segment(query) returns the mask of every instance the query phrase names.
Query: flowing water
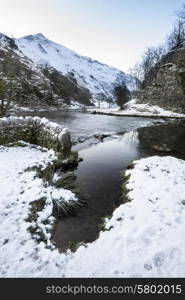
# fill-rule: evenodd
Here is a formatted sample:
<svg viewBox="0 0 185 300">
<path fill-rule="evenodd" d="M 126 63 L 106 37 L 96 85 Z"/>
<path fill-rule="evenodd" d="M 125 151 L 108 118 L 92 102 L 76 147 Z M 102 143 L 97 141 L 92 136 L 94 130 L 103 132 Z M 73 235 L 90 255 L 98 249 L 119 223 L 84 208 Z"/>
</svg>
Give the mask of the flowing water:
<svg viewBox="0 0 185 300">
<path fill-rule="evenodd" d="M 70 129 L 74 145 L 72 150 L 78 150 L 79 156 L 83 158 L 75 172 L 77 176 L 77 180 L 82 189 L 83 194 L 88 195 L 87 205 L 79 210 L 77 216 L 72 216 L 64 217 L 57 222 L 54 237 L 54 241 L 59 249 L 64 250 L 70 243 L 85 242 L 91 242 L 97 238 L 99 230 L 99 225 L 104 217 L 112 215 L 115 208 L 120 204 L 121 186 L 121 172 L 125 170 L 129 163 L 136 159 L 146 156 L 144 151 L 140 149 L 139 144 L 137 128 L 144 127 L 160 123 L 164 121 L 146 118 L 122 117 L 115 116 L 95 115 L 79 112 L 46 111 L 29 114 L 45 117 L 60 124 L 63 124 Z M 104 133 L 110 136 L 106 138 L 101 142 L 93 135 Z M 24 113 L 26 116 L 28 113 Z M 81 143 L 76 142 L 81 141 Z"/>
<path fill-rule="evenodd" d="M 121 134 L 127 131 L 135 130 L 140 127 L 144 127 L 154 123 L 162 122 L 160 120 L 156 120 L 148 118 L 144 119 L 145 118 L 124 117 L 116 116 L 96 115 L 84 112 L 80 112 L 66 111 L 60 110 L 54 111 L 49 111 L 26 112 L 22 112 L 22 115 L 31 115 L 35 116 L 36 115 L 40 117 L 45 117 L 52 121 L 56 122 L 69 128 L 70 130 L 73 141 L 78 141 L 79 137 L 90 138 L 95 134 L 105 132 L 103 133 L 117 134 Z"/>
</svg>

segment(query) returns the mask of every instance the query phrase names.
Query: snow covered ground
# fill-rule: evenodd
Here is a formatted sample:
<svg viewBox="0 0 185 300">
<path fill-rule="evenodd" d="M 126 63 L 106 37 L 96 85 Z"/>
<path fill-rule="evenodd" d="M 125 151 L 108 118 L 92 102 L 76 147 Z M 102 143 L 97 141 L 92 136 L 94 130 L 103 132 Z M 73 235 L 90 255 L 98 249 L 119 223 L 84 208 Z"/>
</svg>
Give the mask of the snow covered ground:
<svg viewBox="0 0 185 300">
<path fill-rule="evenodd" d="M 128 116 L 130 115 L 152 117 L 172 117 L 178 118 L 185 117 L 185 114 L 173 113 L 175 112 L 165 110 L 161 108 L 158 106 L 152 106 L 148 104 L 138 104 L 136 101 L 136 99 L 132 99 L 125 105 L 125 109 L 123 110 L 119 110 L 119 108 L 111 108 L 107 109 L 103 108 L 88 108 L 88 111 L 95 111 L 101 113 L 108 114 L 123 115 Z"/>
<path fill-rule="evenodd" d="M 41 148 L 28 146 L 23 148 L 17 147 L 8 148 L 0 147 L 0 159 L 1 163 L 0 174 L 1 190 L 0 205 L 1 209 L 0 216 L 0 247 L 1 251 L 0 262 L 0 277 L 7 277 L 138 277 L 185 277 L 185 241 L 184 236 L 185 214 L 185 200 L 184 196 L 185 184 L 185 161 L 170 157 L 160 157 L 156 156 L 136 161 L 134 169 L 127 170 L 125 175 L 130 176 L 127 183 L 128 197 L 132 201 L 122 205 L 114 211 L 112 218 L 105 225 L 106 230 L 101 232 L 99 237 L 96 241 L 85 246 L 80 246 L 76 252 L 59 253 L 51 243 L 49 230 L 52 225 L 53 219 L 51 215 L 52 209 L 52 203 L 51 198 L 60 195 L 64 202 L 76 197 L 69 191 L 62 189 L 57 190 L 49 186 L 45 186 L 41 178 L 35 177 L 35 171 L 23 171 L 28 167 L 39 164 L 44 167 L 55 158 L 54 151 L 41 152 Z M 44 196 L 47 198 L 45 207 L 39 214 L 37 225 L 44 233 L 47 238 L 47 245 L 43 242 L 37 243 L 27 230 L 31 223 L 25 221 L 29 213 L 29 203 Z M 46 224 L 42 222 L 47 219 L 50 221 Z"/>
<path fill-rule="evenodd" d="M 132 201 L 122 205 L 116 209 L 111 219 L 107 222 L 106 227 L 109 231 L 101 232 L 99 238 L 87 248 L 82 247 L 78 249 L 73 260 L 68 263 L 67 276 L 108 277 L 185 277 L 185 236 L 184 232 L 185 222 L 185 200 L 184 196 L 185 184 L 185 162 L 172 157 L 159 157 L 155 156 L 137 161 L 133 170 L 129 170 L 125 173 L 130 176 L 127 187 L 130 191 L 127 196 Z"/>
<path fill-rule="evenodd" d="M 46 185 L 42 178 L 38 178 L 35 171 L 23 171 L 36 165 L 44 168 L 56 158 L 53 151 L 34 146 L 29 145 L 25 147 L 0 147 L 0 212 L 0 247 L 1 251 L 0 262 L 0 277 L 22 277 L 20 276 L 38 277 L 42 275 L 49 276 L 55 276 L 59 267 L 62 275 L 62 265 L 56 261 L 59 254 L 50 240 L 51 236 L 50 232 L 54 219 L 52 215 L 53 204 L 52 199 L 61 199 L 62 202 L 77 201 L 74 194 L 70 191 L 61 188 L 59 189 Z M 30 202 L 46 197 L 46 201 L 43 209 L 39 211 L 37 220 L 30 223 L 26 221 L 30 213 Z M 33 238 L 28 230 L 30 226 L 38 229 L 38 235 L 35 233 Z M 45 242 L 36 243 L 36 240 L 41 232 L 46 240 Z"/>
</svg>

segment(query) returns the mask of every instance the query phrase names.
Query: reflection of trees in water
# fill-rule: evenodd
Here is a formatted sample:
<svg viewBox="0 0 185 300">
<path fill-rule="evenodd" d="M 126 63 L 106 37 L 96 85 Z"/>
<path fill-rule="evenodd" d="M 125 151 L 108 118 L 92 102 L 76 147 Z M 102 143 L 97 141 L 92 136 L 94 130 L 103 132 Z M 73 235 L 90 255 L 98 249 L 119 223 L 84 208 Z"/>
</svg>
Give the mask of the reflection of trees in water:
<svg viewBox="0 0 185 300">
<path fill-rule="evenodd" d="M 121 141 L 128 145 L 137 145 L 139 143 L 138 136 L 138 131 L 136 130 L 132 130 L 134 131 L 127 132 L 122 136 L 120 138 Z"/>
<path fill-rule="evenodd" d="M 153 126 L 146 128 L 142 128 L 138 129 L 139 136 L 140 146 L 141 149 L 148 154 L 154 155 L 159 154 L 158 151 L 154 150 L 155 146 L 160 146 L 164 148 L 164 152 L 165 152 L 165 147 L 166 149 L 170 149 L 170 153 L 164 153 L 163 154 L 161 150 L 161 155 L 172 155 L 181 158 L 185 159 L 185 120 L 178 120 L 170 123 L 158 125 L 159 126 Z"/>
</svg>

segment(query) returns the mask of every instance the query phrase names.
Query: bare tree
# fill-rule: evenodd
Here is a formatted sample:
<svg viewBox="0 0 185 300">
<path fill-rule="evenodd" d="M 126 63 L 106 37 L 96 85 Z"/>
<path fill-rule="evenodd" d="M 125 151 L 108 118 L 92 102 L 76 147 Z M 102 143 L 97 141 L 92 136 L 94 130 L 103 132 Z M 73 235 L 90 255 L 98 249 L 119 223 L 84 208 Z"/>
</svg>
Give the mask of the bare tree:
<svg viewBox="0 0 185 300">
<path fill-rule="evenodd" d="M 141 59 L 141 62 L 137 63 L 133 68 L 130 68 L 129 73 L 134 77 L 130 79 L 129 83 L 131 87 L 131 88 L 136 94 L 137 96 L 137 91 L 139 91 L 146 76 L 156 64 L 160 62 L 163 56 L 169 51 L 174 50 L 180 48 L 184 45 L 185 45 L 185 2 L 182 9 L 182 10 L 178 12 L 177 13 L 178 18 L 170 35 L 169 35 L 165 44 L 158 47 L 148 47 L 144 53 Z M 135 78 L 139 79 L 135 81 L 134 78 Z"/>
<path fill-rule="evenodd" d="M 161 45 L 157 47 L 153 47 L 153 52 L 154 64 L 157 63 L 159 63 L 160 62 L 162 57 L 167 53 L 167 50 L 165 46 L 163 45 Z"/>
<path fill-rule="evenodd" d="M 177 11 L 177 15 L 179 19 L 184 20 L 185 20 L 185 3 L 184 3 L 181 10 L 179 11 Z"/>
<path fill-rule="evenodd" d="M 143 81 L 143 73 L 141 63 L 136 63 L 133 67 L 129 69 L 129 72 L 128 73 L 132 76 L 129 78 L 129 82 L 127 82 L 129 85 L 134 95 L 138 93 L 137 92 L 140 90 L 142 79 Z"/>
<path fill-rule="evenodd" d="M 150 71 L 154 64 L 153 54 L 153 50 L 152 49 L 154 48 L 147 48 L 147 49 L 142 57 L 142 61 L 141 64 L 143 72 L 143 76 L 145 79 L 146 74 Z"/>
<path fill-rule="evenodd" d="M 185 41 L 185 19 L 179 19 L 175 24 L 173 29 L 171 33 L 168 37 L 167 43 L 168 45 L 169 50 L 174 50 L 178 49 L 182 47 Z"/>
<path fill-rule="evenodd" d="M 166 50 L 164 46 L 160 46 L 158 47 L 153 47 L 147 48 L 143 56 L 142 57 L 141 67 L 143 72 L 143 80 L 145 77 L 147 73 L 154 67 L 156 63 L 159 63 L 162 57 L 166 52 Z"/>
</svg>

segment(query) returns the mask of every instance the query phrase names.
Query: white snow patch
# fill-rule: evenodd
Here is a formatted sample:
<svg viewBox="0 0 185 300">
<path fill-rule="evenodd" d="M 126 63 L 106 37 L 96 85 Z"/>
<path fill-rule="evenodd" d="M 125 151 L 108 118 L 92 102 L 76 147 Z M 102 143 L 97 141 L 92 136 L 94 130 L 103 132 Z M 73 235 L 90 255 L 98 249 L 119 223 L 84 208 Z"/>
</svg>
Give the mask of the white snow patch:
<svg viewBox="0 0 185 300">
<path fill-rule="evenodd" d="M 1 226 L 0 239 L 1 254 L 0 259 L 0 273 L 2 277 L 125 277 L 185 277 L 185 241 L 184 237 L 185 215 L 185 200 L 184 196 L 185 184 L 185 161 L 171 157 L 160 157 L 156 156 L 136 161 L 134 169 L 126 171 L 126 175 L 130 175 L 127 185 L 129 191 L 128 196 L 131 202 L 122 205 L 114 211 L 112 218 L 105 224 L 107 231 L 101 232 L 96 242 L 79 247 L 75 253 L 68 252 L 61 254 L 51 246 L 48 250 L 43 242 L 37 244 L 27 230 L 29 224 L 23 220 L 27 217 L 30 202 L 43 196 L 47 197 L 46 207 L 40 212 L 38 224 L 47 236 L 48 226 L 44 226 L 42 221 L 47 218 L 52 220 L 51 213 L 52 208 L 50 194 L 52 192 L 51 187 L 46 187 L 41 179 L 34 177 L 35 172 L 23 172 L 26 167 L 42 163 L 43 167 L 54 159 L 53 151 L 45 152 L 27 147 L 23 148 L 9 148 L 1 147 L 0 151 L 1 165 L 0 172 L 1 188 L 1 197 L 0 204 L 1 208 L 0 219 Z M 68 201 L 72 195 L 69 191 L 62 190 L 61 195 Z M 48 234 L 48 245 L 50 242 L 50 235 Z M 58 194 L 55 189 L 53 195 Z"/>
<path fill-rule="evenodd" d="M 156 105 L 154 106 L 147 104 L 138 104 L 136 99 L 132 99 L 126 104 L 124 109 L 122 110 L 121 110 L 117 107 L 113 109 L 112 108 L 108 109 L 100 108 L 88 108 L 88 111 L 94 111 L 94 110 L 101 113 L 101 112 L 105 114 L 111 113 L 111 114 L 127 116 L 132 115 L 138 116 L 155 117 L 169 117 L 173 118 L 173 117 L 177 118 L 179 117 L 180 118 L 185 117 L 185 114 L 175 113 L 171 111 L 165 110 L 162 108 Z"/>
<path fill-rule="evenodd" d="M 1 253 L 0 260 L 0 277 L 38 277 L 43 275 L 52 277 L 58 274 L 58 269 L 60 269 L 60 276 L 62 276 L 63 268 L 63 255 L 57 251 L 51 241 L 51 236 L 50 231 L 54 219 L 52 215 L 53 204 L 52 199 L 56 199 L 64 203 L 70 200 L 77 201 L 75 195 L 70 191 L 61 188 L 57 189 L 51 186 L 46 185 L 41 178 L 36 177 L 36 171 L 24 171 L 26 168 L 38 165 L 44 168 L 56 158 L 53 150 L 47 150 L 40 147 L 27 146 L 25 147 L 0 147 L 0 180 L 1 184 L 0 189 L 0 225 L 1 223 L 0 240 Z M 25 222 L 29 214 L 30 203 L 43 197 L 47 198 L 43 209 L 38 214 L 37 222 Z M 35 227 L 44 234 L 47 243 L 41 242 L 38 244 L 33 238 L 28 230 L 30 226 Z M 47 226 L 42 223 L 47 220 Z"/>
<path fill-rule="evenodd" d="M 111 220 L 107 222 L 106 227 L 110 231 L 101 232 L 98 239 L 86 248 L 80 247 L 75 254 L 74 258 L 69 262 L 66 276 L 79 277 L 185 277 L 185 241 L 184 237 L 185 219 L 185 200 L 184 196 L 185 184 L 185 161 L 170 157 L 159 157 L 155 156 L 135 162 L 135 168 L 126 172 L 126 175 L 130 175 L 127 187 L 130 191 L 128 194 L 131 202 L 122 205 L 116 209 Z"/>
</svg>

